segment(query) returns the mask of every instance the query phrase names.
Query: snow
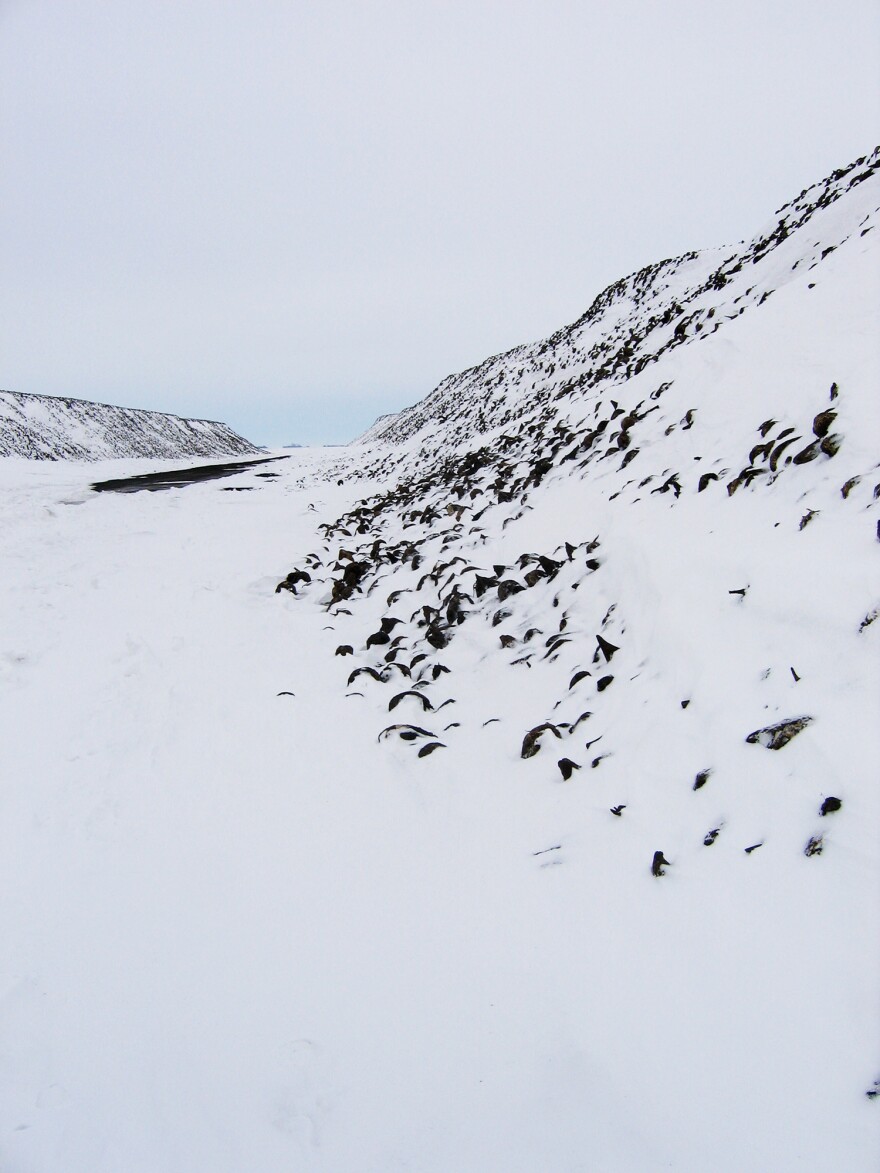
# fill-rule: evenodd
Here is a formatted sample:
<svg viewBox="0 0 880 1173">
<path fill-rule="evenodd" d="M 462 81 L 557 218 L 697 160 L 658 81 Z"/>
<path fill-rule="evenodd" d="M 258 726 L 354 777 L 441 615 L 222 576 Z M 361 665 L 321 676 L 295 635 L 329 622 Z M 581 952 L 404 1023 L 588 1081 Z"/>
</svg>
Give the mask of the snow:
<svg viewBox="0 0 880 1173">
<path fill-rule="evenodd" d="M 11 1173 L 316 1173 L 875 1169 L 879 1105 L 865 1094 L 880 1074 L 879 622 L 863 623 L 878 603 L 878 234 L 858 235 L 873 198 L 867 182 L 822 212 L 839 240 L 813 271 L 790 265 L 827 239 L 807 224 L 799 255 L 791 235 L 746 275 L 775 290 L 707 338 L 668 351 L 612 389 L 561 399 L 498 427 L 484 466 L 466 477 L 444 466 L 486 439 L 421 455 L 429 435 L 443 435 L 436 419 L 396 448 L 298 449 L 289 460 L 158 493 L 92 493 L 91 482 L 155 470 L 162 462 L 0 462 L 0 1166 Z M 812 439 L 812 419 L 830 407 L 842 447 L 730 489 L 767 419 Z M 580 440 L 620 402 L 616 416 L 592 446 L 564 464 L 568 438 L 539 485 L 522 483 L 561 426 Z M 446 648 L 426 644 L 421 608 L 447 605 L 454 587 L 471 596 Z M 478 598 L 475 574 L 525 581 L 524 551 L 561 564 L 501 603 L 494 586 Z M 813 719 L 779 751 L 747 743 L 752 732 L 786 719 Z M 360 590 L 331 606 L 331 587 L 348 563 L 344 548 L 370 564 Z M 408 721 L 435 734 L 442 748 L 417 756 L 426 739 L 402 740 L 388 726 Z M 400 618 L 397 660 L 386 645 L 366 646 L 384 617 Z M 521 758 L 523 735 L 545 721 L 539 753 Z M 294 594 L 276 588 L 294 566 L 310 573 Z M 390 560 L 385 551 L 411 542 L 422 561 Z M 625 412 L 639 415 L 618 451 L 614 440 Z M 617 648 L 609 663 L 597 651 L 598 634 Z M 650 874 L 655 851 L 666 857 L 665 875 Z M 503 426 L 528 438 L 504 448 Z M 826 817 L 819 808 L 829 795 L 843 806 Z M 557 761 L 580 766 L 563 782 Z"/>
<path fill-rule="evenodd" d="M 213 421 L 183 418 L 166 413 L 121 407 L 76 399 L 0 391 L 0 457 L 23 457 L 34 460 L 94 460 L 129 457 L 178 458 L 252 454 L 260 450 L 224 424 Z"/>
</svg>

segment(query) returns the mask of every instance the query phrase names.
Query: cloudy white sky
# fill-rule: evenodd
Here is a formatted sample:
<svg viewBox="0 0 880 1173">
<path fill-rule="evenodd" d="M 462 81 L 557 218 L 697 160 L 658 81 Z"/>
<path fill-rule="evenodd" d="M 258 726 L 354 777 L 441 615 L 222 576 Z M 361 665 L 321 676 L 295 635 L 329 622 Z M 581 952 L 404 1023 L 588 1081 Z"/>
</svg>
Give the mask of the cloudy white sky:
<svg viewBox="0 0 880 1173">
<path fill-rule="evenodd" d="M 652 260 L 748 236 L 803 187 L 873 147 L 880 136 L 880 8 L 874 0 L 745 0 L 717 5 L 707 0 L 469 0 L 0 0 L 0 387 L 222 418 L 258 443 L 337 442 L 352 438 L 379 414 L 415 402 L 446 374 L 575 319 L 606 284 Z"/>
</svg>

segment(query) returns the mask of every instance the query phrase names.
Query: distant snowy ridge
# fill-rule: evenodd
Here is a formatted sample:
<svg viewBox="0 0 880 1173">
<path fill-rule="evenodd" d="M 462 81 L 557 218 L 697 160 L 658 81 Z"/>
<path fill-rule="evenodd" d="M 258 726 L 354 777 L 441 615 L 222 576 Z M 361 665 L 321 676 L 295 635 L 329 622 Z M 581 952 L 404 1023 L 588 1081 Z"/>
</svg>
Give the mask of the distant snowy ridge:
<svg viewBox="0 0 880 1173">
<path fill-rule="evenodd" d="M 181 418 L 172 414 L 115 406 L 76 399 L 0 391 L 0 456 L 16 456 L 37 460 L 92 460 L 135 457 L 168 458 L 251 454 L 261 450 L 221 422 Z"/>
</svg>

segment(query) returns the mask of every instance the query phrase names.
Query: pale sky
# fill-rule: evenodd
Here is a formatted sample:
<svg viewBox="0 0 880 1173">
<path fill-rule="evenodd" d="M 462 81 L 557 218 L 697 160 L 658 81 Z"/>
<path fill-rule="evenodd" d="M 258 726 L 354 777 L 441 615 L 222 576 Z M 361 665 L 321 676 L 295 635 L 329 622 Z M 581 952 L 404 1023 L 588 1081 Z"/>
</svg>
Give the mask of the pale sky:
<svg viewBox="0 0 880 1173">
<path fill-rule="evenodd" d="M 260 444 L 350 440 L 383 412 L 398 410 L 426 395 L 443 376 L 576 319 L 607 284 L 653 260 L 750 236 L 799 190 L 873 148 L 880 137 L 880 7 L 875 0 L 736 0 L 619 0 L 615 3 L 512 0 L 0 0 L 0 388 L 75 397 L 223 420 Z"/>
</svg>

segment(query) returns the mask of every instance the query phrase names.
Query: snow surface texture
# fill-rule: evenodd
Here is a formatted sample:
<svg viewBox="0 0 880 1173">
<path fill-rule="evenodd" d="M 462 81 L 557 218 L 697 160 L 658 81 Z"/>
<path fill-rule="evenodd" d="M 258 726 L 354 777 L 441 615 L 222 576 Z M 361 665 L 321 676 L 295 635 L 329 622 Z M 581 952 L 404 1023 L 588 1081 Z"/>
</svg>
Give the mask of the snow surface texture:
<svg viewBox="0 0 880 1173">
<path fill-rule="evenodd" d="M 543 383 L 498 399 L 482 433 L 467 393 L 405 435 L 334 451 L 302 450 L 281 463 L 163 493 L 90 494 L 96 469 L 4 461 L 0 565 L 10 613 L 0 652 L 2 922 L 0 928 L 0 1167 L 13 1173 L 236 1173 L 279 1170 L 444 1172 L 874 1170 L 880 1144 L 880 925 L 877 767 L 880 615 L 877 176 L 851 183 L 877 159 L 813 190 L 837 192 L 705 298 L 705 322 L 638 370 L 548 393 Z M 131 460 L 100 467 L 103 477 L 146 471 Z"/>
<path fill-rule="evenodd" d="M 16 456 L 41 460 L 95 460 L 126 457 L 176 458 L 192 456 L 242 455 L 261 451 L 224 424 L 215 421 L 188 419 L 165 413 L 126 408 L 73 399 L 0 391 L 0 456 Z"/>
</svg>

